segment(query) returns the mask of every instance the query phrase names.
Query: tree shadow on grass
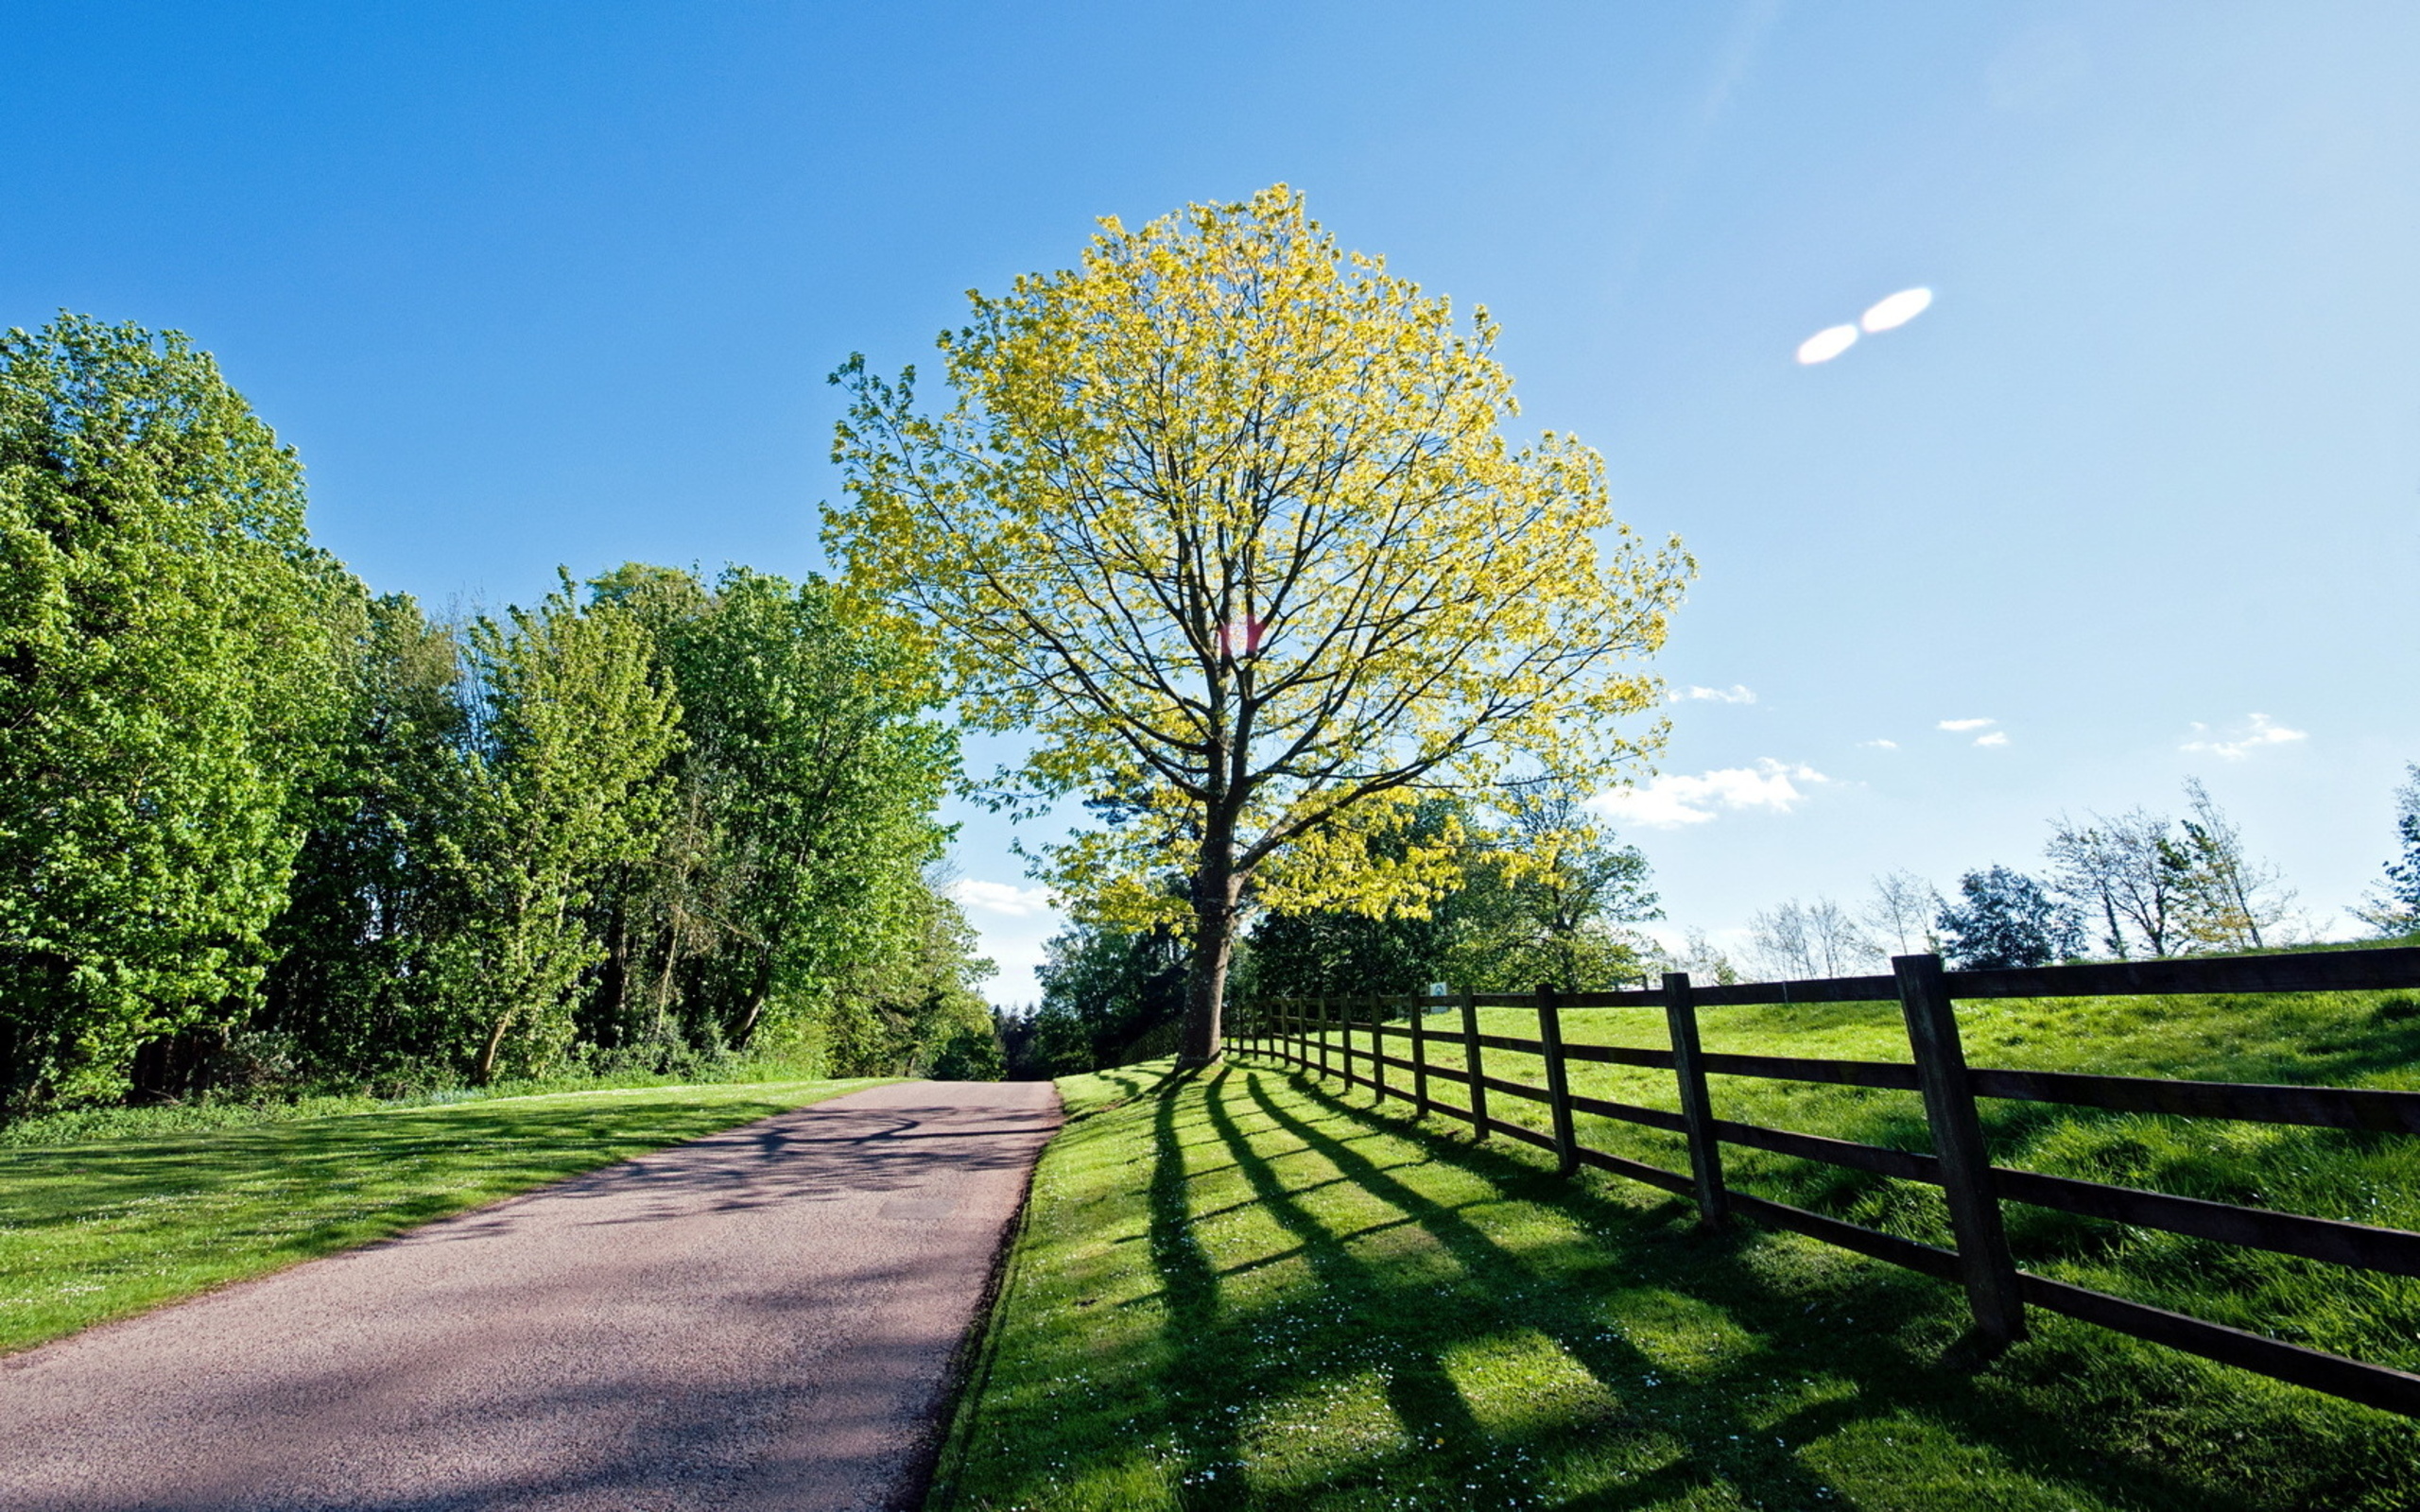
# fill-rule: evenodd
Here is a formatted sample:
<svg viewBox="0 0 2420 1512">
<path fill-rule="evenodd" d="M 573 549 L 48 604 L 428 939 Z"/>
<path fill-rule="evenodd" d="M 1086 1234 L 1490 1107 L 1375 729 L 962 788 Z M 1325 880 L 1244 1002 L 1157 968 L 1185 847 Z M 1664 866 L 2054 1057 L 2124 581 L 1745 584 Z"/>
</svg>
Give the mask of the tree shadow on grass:
<svg viewBox="0 0 2420 1512">
<path fill-rule="evenodd" d="M 1387 1493 L 1518 1505 L 1546 1505 L 1534 1487 L 1545 1462 L 1564 1462 L 1599 1486 L 1560 1504 L 1641 1508 L 1718 1486 L 1767 1505 L 1854 1505 L 1791 1448 L 1875 1419 L 1913 1415 L 2043 1482 L 2123 1506 L 2217 1508 L 2248 1505 L 2139 1463 L 2095 1461 L 2055 1422 L 1881 1329 L 1843 1333 L 1824 1319 L 1933 1317 L 1954 1335 L 1956 1300 L 1925 1280 L 1859 1264 L 1828 1275 L 1816 1303 L 1781 1294 L 1752 1255 L 1766 1240 L 1753 1231 L 1698 1234 L 1678 1202 L 1635 1208 L 1516 1158 L 1375 1113 L 1293 1077 L 1286 1081 L 1321 1109 L 1304 1117 L 1270 1095 L 1280 1073 L 1240 1069 L 1200 1080 L 1201 1120 L 1249 1185 L 1253 1202 L 1296 1243 L 1293 1250 L 1221 1271 L 1192 1231 L 1211 1213 L 1189 1214 L 1184 1082 L 1166 1085 L 1154 1114 L 1153 1259 L 1167 1290 L 1171 1366 L 1163 1374 L 1180 1446 L 1201 1505 L 1298 1506 Z M 1231 1400 L 1240 1380 L 1264 1396 L 1285 1397 L 1374 1372 L 1409 1441 L 1237 1496 L 1247 1451 Z M 1454 1378 L 1450 1351 L 1541 1335 L 1603 1388 L 1581 1419 L 1491 1432 Z M 1723 1319 L 1748 1341 L 1720 1364 L 1682 1366 L 1627 1335 L 1614 1293 L 1677 1297 Z M 1510 1250 L 1461 1207 L 1426 1194 L 1405 1167 L 1436 1163 L 1482 1178 L 1507 1201 L 1533 1203 L 1566 1219 L 1570 1236 L 1545 1249 Z M 1252 1313 L 1221 1300 L 1221 1286 L 1299 1254 L 1314 1287 Z M 1451 1285 L 1401 1253 L 1370 1254 L 1374 1235 L 1409 1227 L 1422 1231 L 1459 1271 Z M 1305 1199 L 1340 1180 L 1376 1201 L 1381 1211 L 1339 1232 Z M 1420 1158 L 1386 1165 L 1358 1146 L 1385 1137 L 1411 1143 Z M 1318 1179 L 1288 1178 L 1274 1162 L 1298 1150 L 1322 1163 Z M 1789 1407 L 1791 1385 L 1823 1381 L 1823 1400 Z M 1201 1472 L 1214 1472 L 1221 1496 L 1208 1496 Z"/>
</svg>

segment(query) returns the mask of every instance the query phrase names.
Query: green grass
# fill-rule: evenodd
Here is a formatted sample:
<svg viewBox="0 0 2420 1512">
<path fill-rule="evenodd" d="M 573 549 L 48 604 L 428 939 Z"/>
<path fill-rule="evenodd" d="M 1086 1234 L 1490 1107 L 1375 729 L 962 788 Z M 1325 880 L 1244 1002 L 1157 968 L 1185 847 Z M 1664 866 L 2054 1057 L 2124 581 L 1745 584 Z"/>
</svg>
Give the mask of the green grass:
<svg viewBox="0 0 2420 1512">
<path fill-rule="evenodd" d="M 2420 1004 L 2405 993 L 2011 1001 L 1962 1005 L 1959 1013 L 1970 1065 L 2197 1079 L 2420 1090 Z M 2000 1165 L 2392 1228 L 2420 1230 L 2420 1139 L 1983 1100 L 1979 1109 Z M 2063 1280 L 2379 1364 L 2420 1371 L 2420 1280 L 2377 1275 L 2013 1204 L 2005 1209 L 2019 1264 Z M 1938 1189 L 1726 1145 L 1726 1179 L 1740 1189 L 1940 1246 L 1952 1243 Z M 1717 1117 L 1908 1149 L 1931 1148 L 1917 1094 L 1716 1076 L 1710 1089 Z M 1905 1062 L 1910 1059 L 1896 1004 L 1704 1009 L 1701 1031 L 1707 1050 Z M 1675 1170 L 1688 1168 L 1680 1136 L 1581 1114 L 1575 1121 L 1582 1143 Z M 1679 1106 L 1668 1072 L 1575 1064 L 1573 1091 L 1671 1110 Z M 1566 1013 L 1567 1041 L 1666 1045 L 1660 1011 L 1611 1009 Z M 1490 1074 L 1542 1086 L 1544 1071 L 1535 1057 L 1486 1052 Z M 1535 1014 L 1501 1008 L 1481 1013 L 1488 1032 L 1535 1038 Z M 1496 1096 L 1493 1115 L 1545 1127 L 1543 1106 Z M 1461 1065 L 1459 1046 L 1432 1044 L 1431 1061 Z"/>
<path fill-rule="evenodd" d="M 306 1259 L 366 1244 L 426 1222 L 623 1160 L 878 1083 L 854 1080 L 618 1089 L 479 1100 L 36 1145 L 13 1144 L 0 1155 L 0 1352 L 18 1349 Z"/>
<path fill-rule="evenodd" d="M 1801 1238 L 1743 1226 L 1703 1235 L 1682 1202 L 1611 1177 L 1557 1181 L 1540 1150 L 1468 1138 L 1247 1060 L 1197 1077 L 1145 1066 L 1062 1082 L 1073 1119 L 1046 1155 L 994 1332 L 933 1496 L 938 1508 L 1430 1507 L 2192 1509 L 2406 1508 L 2420 1479 L 2420 1425 L 2037 1313 L 2032 1338 L 1978 1370 L 1959 1348 L 1967 1318 L 1954 1288 Z M 1711 1040 L 1881 1056 L 1871 1023 L 1825 1008 L 1715 1028 Z M 2129 1037 L 2247 1073 L 2281 1040 L 2169 1017 Z M 2404 1022 L 2390 1015 L 2339 1057 L 2397 1054 Z M 2029 1004 L 1996 1033 L 2075 1025 L 2053 1006 Z M 2148 1069 L 2060 1042 L 2033 1062 Z M 1742 1185 L 1805 1199 L 1806 1182 L 1742 1166 Z M 2335 1028 L 2358 1038 L 2373 1005 L 2336 1008 Z M 1832 1110 L 1838 1125 L 1893 1119 L 1891 1109 Z M 1716 1096 L 1730 1116 L 1753 1116 L 1729 1081 Z"/>
</svg>

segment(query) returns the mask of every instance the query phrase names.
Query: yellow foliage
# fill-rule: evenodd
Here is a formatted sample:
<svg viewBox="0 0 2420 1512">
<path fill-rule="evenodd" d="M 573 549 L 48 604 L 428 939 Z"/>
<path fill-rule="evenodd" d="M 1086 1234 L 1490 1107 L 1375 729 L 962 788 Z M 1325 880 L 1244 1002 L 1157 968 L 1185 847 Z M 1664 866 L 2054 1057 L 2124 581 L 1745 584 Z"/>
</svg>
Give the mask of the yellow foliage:
<svg viewBox="0 0 2420 1512">
<path fill-rule="evenodd" d="M 1246 898 L 1270 907 L 1417 913 L 1454 881 L 1453 843 L 1415 845 L 1392 861 L 1368 840 L 1400 828 L 1423 790 L 1483 790 L 1516 769 L 1598 783 L 1635 765 L 1663 737 L 1660 720 L 1621 728 L 1659 701 L 1661 684 L 1644 669 L 1693 565 L 1676 540 L 1649 547 L 1612 516 L 1600 456 L 1566 434 L 1515 445 L 1502 432 L 1518 411 L 1483 308 L 1467 322 L 1372 257 L 1343 253 L 1282 184 L 1241 204 L 1196 205 L 1133 231 L 1107 219 L 1075 269 L 1020 277 L 1005 296 L 974 295 L 971 322 L 940 340 L 954 404 L 937 416 L 916 409 L 911 372 L 889 384 L 854 360 L 836 376 L 856 400 L 835 443 L 850 499 L 828 512 L 826 539 L 854 588 L 920 624 L 957 679 L 963 713 L 979 727 L 1028 731 L 1036 743 L 1015 788 L 1024 799 L 1113 799 L 1120 818 L 1050 849 L 1051 882 L 1093 917 L 1223 928 Z M 1171 872 L 1191 879 L 1191 898 L 1170 894 Z"/>
</svg>

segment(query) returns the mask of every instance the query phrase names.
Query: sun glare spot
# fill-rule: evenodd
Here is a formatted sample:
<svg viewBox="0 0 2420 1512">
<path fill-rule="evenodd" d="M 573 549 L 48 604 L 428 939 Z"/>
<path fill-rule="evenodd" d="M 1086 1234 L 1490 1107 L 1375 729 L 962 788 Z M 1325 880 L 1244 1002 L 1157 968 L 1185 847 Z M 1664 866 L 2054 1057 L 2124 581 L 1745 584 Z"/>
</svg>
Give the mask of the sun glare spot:
<svg viewBox="0 0 2420 1512">
<path fill-rule="evenodd" d="M 1843 324 L 1827 328 L 1809 337 L 1797 348 L 1796 360 L 1803 365 L 1812 365 L 1829 361 L 1848 350 L 1859 337 L 1856 325 Z"/>
<path fill-rule="evenodd" d="M 1865 333 L 1873 334 L 1894 329 L 1907 323 L 1925 311 L 1933 301 L 1932 291 L 1926 287 L 1914 287 L 1888 296 L 1872 306 L 1862 316 L 1860 322 Z"/>
</svg>

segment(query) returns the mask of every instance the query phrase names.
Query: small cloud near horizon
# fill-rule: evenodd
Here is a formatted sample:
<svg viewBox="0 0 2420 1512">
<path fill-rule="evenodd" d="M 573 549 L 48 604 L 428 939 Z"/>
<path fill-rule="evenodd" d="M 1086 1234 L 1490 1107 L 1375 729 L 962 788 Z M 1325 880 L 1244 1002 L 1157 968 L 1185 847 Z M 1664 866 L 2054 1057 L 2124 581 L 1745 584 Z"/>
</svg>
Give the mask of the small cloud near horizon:
<svg viewBox="0 0 2420 1512">
<path fill-rule="evenodd" d="M 1997 723 L 1996 718 L 1979 717 L 1976 718 L 1945 719 L 1939 722 L 1936 728 L 1941 730 L 1952 732 L 1963 732 L 1984 729 Z"/>
<path fill-rule="evenodd" d="M 2256 712 L 2249 715 L 2247 725 L 2232 739 L 2211 738 L 2210 727 L 2200 722 L 2192 723 L 2196 738 L 2181 745 L 2179 749 L 2188 752 L 2207 752 L 2228 761 L 2243 761 L 2256 749 L 2262 747 L 2295 743 L 2308 739 L 2308 732 L 2277 725 L 2267 714 Z"/>
<path fill-rule="evenodd" d="M 1753 704 L 1757 702 L 1757 696 L 1744 685 L 1735 684 L 1727 689 L 1693 685 L 1670 691 L 1668 696 L 1669 702 L 1707 701 L 1730 704 Z"/>
<path fill-rule="evenodd" d="M 1888 750 L 1894 750 L 1899 748 L 1896 742 L 1886 738 L 1877 738 L 1858 743 L 1861 748 L 1871 748 Z"/>
<path fill-rule="evenodd" d="M 1827 783 L 1832 780 L 1808 766 L 1764 758 L 1755 766 L 1717 769 L 1694 776 L 1658 774 L 1638 786 L 1610 790 L 1592 799 L 1589 803 L 1619 821 L 1659 829 L 1678 828 L 1711 821 L 1721 812 L 1761 809 L 1786 814 L 1806 797 L 1800 786 Z"/>
<path fill-rule="evenodd" d="M 2003 747 L 2009 744 L 2010 738 L 2006 731 L 1996 730 L 1979 736 L 1973 743 L 1976 747 Z"/>
</svg>

